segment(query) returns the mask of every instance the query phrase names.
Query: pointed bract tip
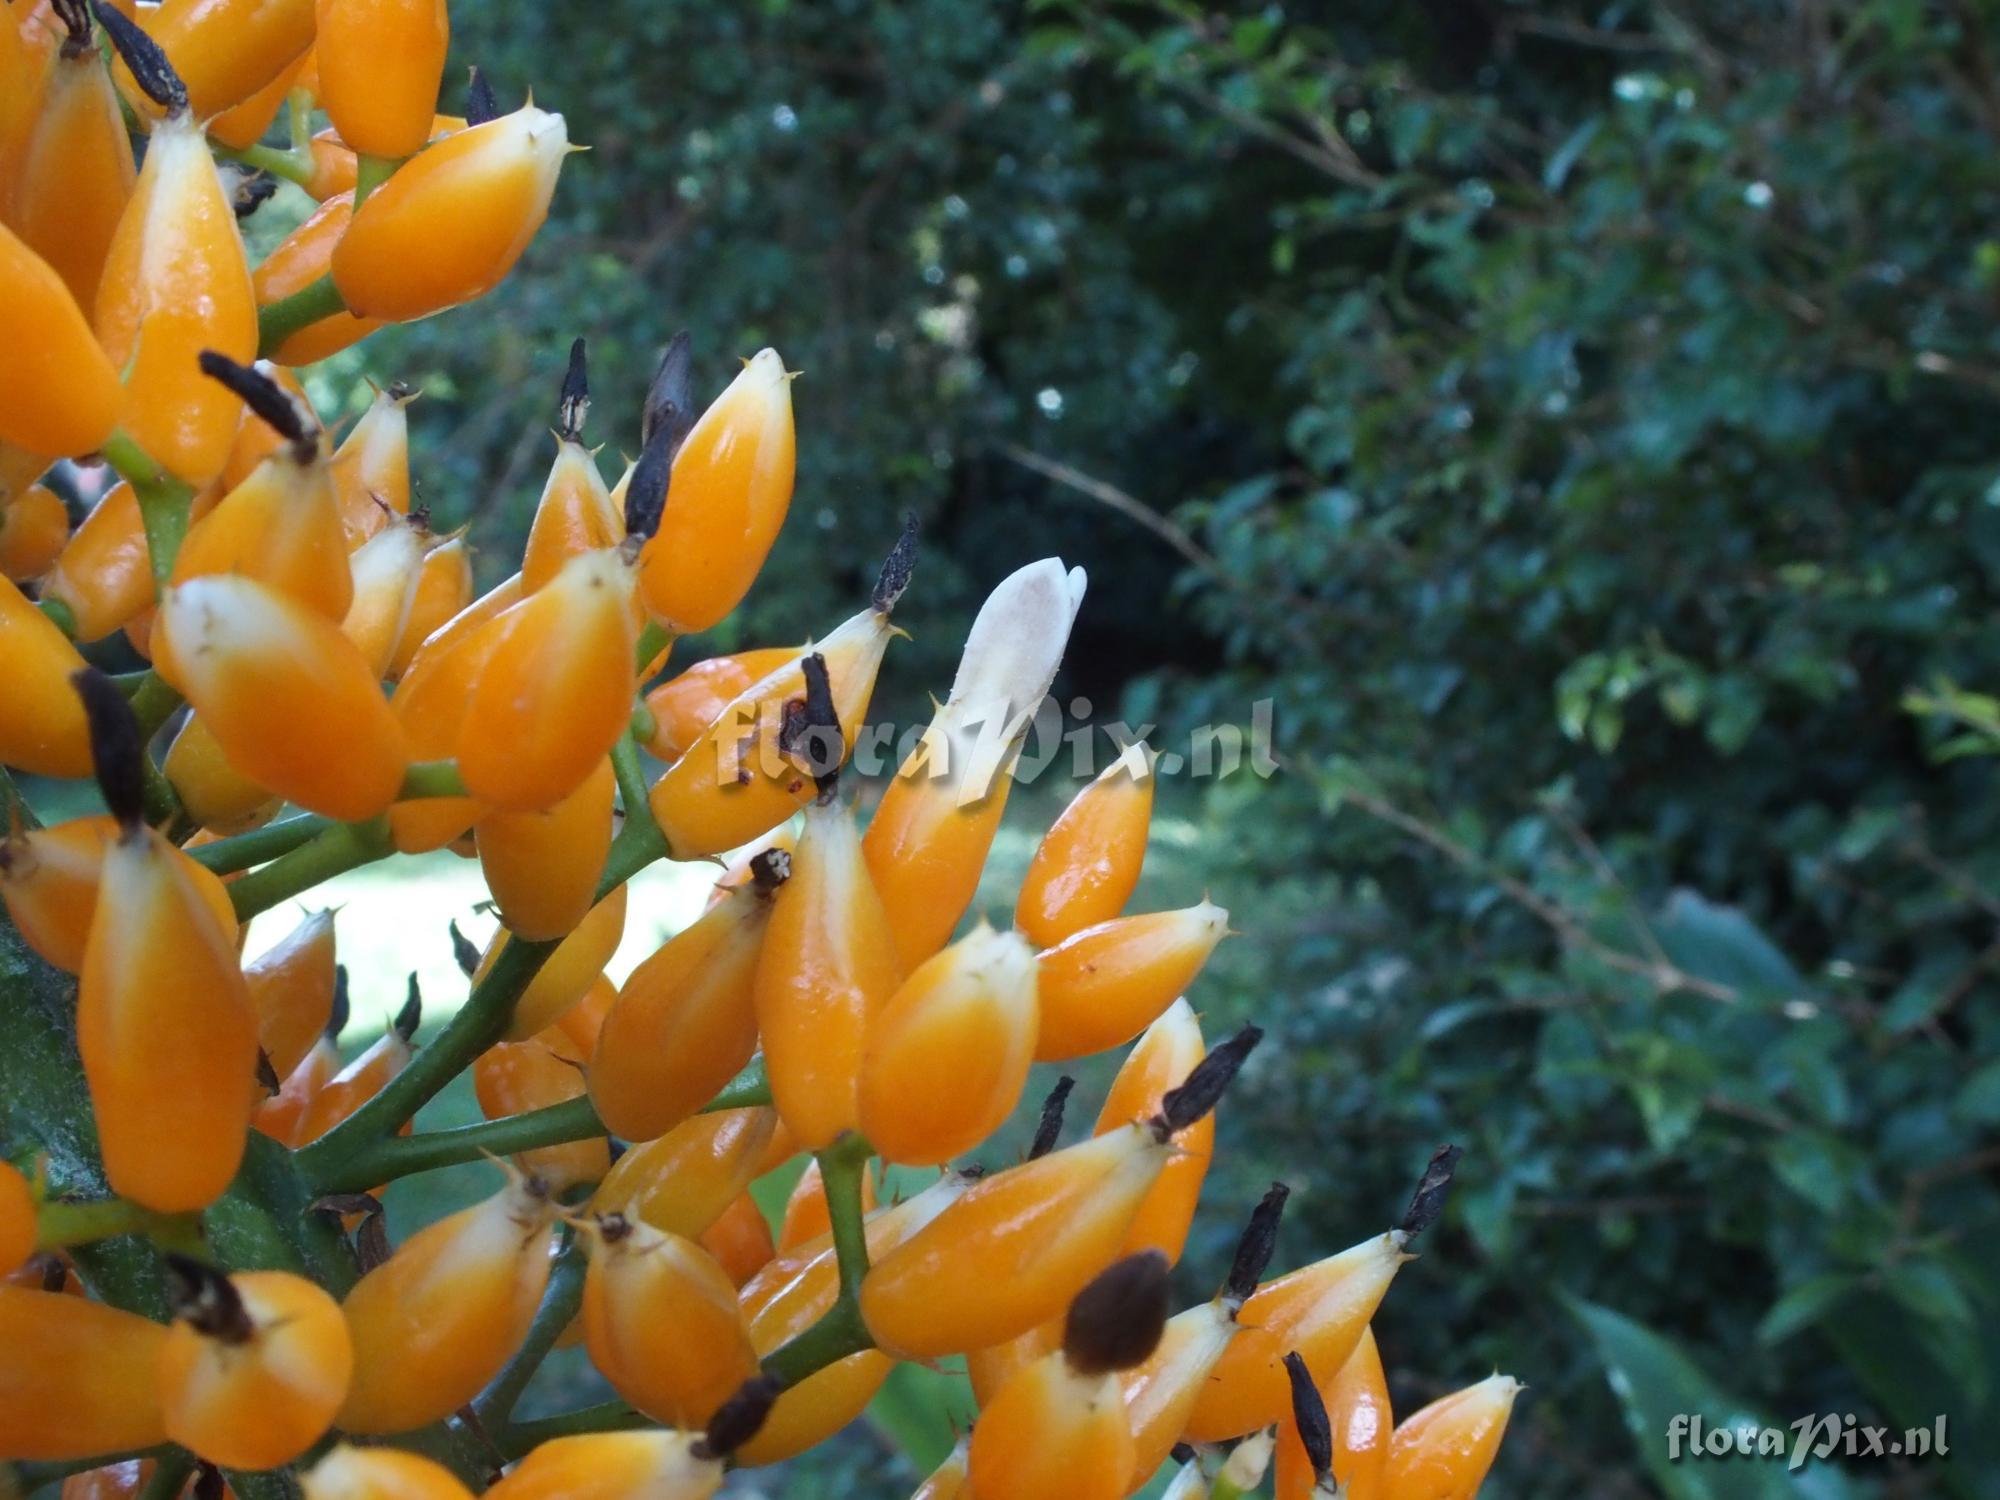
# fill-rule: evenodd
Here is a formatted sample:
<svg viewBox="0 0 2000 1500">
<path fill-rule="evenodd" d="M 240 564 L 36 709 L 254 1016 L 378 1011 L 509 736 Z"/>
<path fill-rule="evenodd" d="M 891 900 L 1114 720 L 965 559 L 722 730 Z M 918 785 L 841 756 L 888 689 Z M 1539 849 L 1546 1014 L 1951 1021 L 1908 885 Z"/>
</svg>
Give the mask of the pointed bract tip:
<svg viewBox="0 0 2000 1500">
<path fill-rule="evenodd" d="M 94 9 L 120 58 L 125 62 L 142 92 L 171 116 L 186 110 L 188 103 L 187 89 L 162 49 L 139 25 L 103 0 L 97 0 Z"/>
<path fill-rule="evenodd" d="M 1214 1109 L 1249 1055 L 1261 1040 L 1264 1031 L 1252 1023 L 1244 1027 L 1234 1036 L 1212 1049 L 1190 1073 L 1185 1081 L 1163 1097 L 1160 1112 L 1151 1123 L 1157 1137 L 1163 1141 L 1194 1123 Z"/>
<path fill-rule="evenodd" d="M 467 128 L 485 124 L 498 117 L 500 112 L 492 87 L 481 69 L 475 65 L 468 69 L 468 80 L 464 111 Z"/>
<path fill-rule="evenodd" d="M 397 1036 L 406 1044 L 411 1042 L 419 1029 L 422 1017 L 422 998 L 418 976 L 413 970 L 408 976 L 406 1000 L 393 1019 L 392 1028 Z"/>
<path fill-rule="evenodd" d="M 95 667 L 85 667 L 72 675 L 71 682 L 82 701 L 87 721 L 95 775 L 107 808 L 128 837 L 143 826 L 145 748 L 138 719 L 124 695 L 107 675 Z"/>
<path fill-rule="evenodd" d="M 1058 1078 L 1043 1103 L 1037 1128 L 1028 1153 L 1028 1160 L 1034 1160 L 1046 1155 L 1056 1147 L 1063 1126 L 1066 1103 L 1077 1081 L 1067 1074 Z"/>
<path fill-rule="evenodd" d="M 1166 1256 L 1156 1248 L 1119 1260 L 1097 1275 L 1071 1302 L 1065 1320 L 1062 1347 L 1067 1362 L 1081 1375 L 1099 1375 L 1127 1369 L 1144 1362 L 1158 1345 L 1168 1314 L 1169 1266 Z"/>
<path fill-rule="evenodd" d="M 351 1013 L 348 970 L 344 964 L 336 965 L 333 997 L 328 1019 L 323 1034 L 330 1040 L 337 1040 L 349 1021 Z"/>
<path fill-rule="evenodd" d="M 1231 1269 L 1223 1288 L 1223 1297 L 1240 1305 L 1255 1292 L 1273 1253 L 1277 1233 L 1290 1190 L 1284 1182 L 1273 1182 L 1254 1210 L 1238 1243 Z"/>
<path fill-rule="evenodd" d="M 249 1341 L 255 1330 L 238 1292 L 224 1272 L 194 1257 L 170 1251 L 161 1256 L 171 1312 L 176 1319 L 185 1321 L 202 1334 L 234 1345 Z"/>
<path fill-rule="evenodd" d="M 201 371 L 244 401 L 249 410 L 291 444 L 297 461 L 306 462 L 317 453 L 319 429 L 311 411 L 262 370 L 238 362 L 215 350 L 202 350 L 197 361 Z"/>
<path fill-rule="evenodd" d="M 1290 1381 L 1292 1409 L 1295 1427 L 1316 1478 L 1330 1473 L 1332 1460 L 1332 1434 L 1326 1406 L 1302 1354 L 1295 1350 L 1286 1354 L 1283 1361 Z"/>
<path fill-rule="evenodd" d="M 890 614 L 910 583 L 913 574 L 921 528 L 917 516 L 910 512 L 905 518 L 902 532 L 883 563 L 871 594 L 871 606 L 877 613 Z"/>
<path fill-rule="evenodd" d="M 1434 1223 L 1441 1215 L 1451 1187 L 1457 1165 L 1463 1155 L 1463 1149 L 1453 1144 L 1447 1144 L 1439 1148 L 1431 1157 L 1403 1217 L 1396 1227 L 1409 1239 L 1413 1239 Z"/>
<path fill-rule="evenodd" d="M 559 398 L 558 433 L 563 440 L 573 442 L 580 440 L 590 404 L 585 338 L 577 337 L 572 344 Z"/>
<path fill-rule="evenodd" d="M 758 1375 L 748 1380 L 714 1412 L 704 1434 L 695 1445 L 696 1456 L 716 1461 L 724 1459 L 755 1437 L 784 1389 L 783 1381 L 772 1375 Z"/>
</svg>

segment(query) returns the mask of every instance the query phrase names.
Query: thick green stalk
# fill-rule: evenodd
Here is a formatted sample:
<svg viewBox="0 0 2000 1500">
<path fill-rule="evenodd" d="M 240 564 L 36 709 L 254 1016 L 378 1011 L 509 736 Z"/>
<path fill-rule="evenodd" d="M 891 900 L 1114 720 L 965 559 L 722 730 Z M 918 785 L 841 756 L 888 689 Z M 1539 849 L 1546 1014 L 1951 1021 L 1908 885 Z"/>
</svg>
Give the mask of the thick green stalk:
<svg viewBox="0 0 2000 1500">
<path fill-rule="evenodd" d="M 632 733 L 628 732 L 620 737 L 611 754 L 612 764 L 622 803 L 628 817 L 650 817 L 648 790 L 639 756 L 638 746 Z"/>
<path fill-rule="evenodd" d="M 36 1216 L 36 1246 L 38 1250 L 62 1248 L 128 1234 L 157 1234 L 172 1218 L 121 1198 L 105 1198 L 82 1202 L 54 1200 L 42 1204 Z M 176 1228 L 193 1227 L 193 1218 L 181 1218 Z"/>
<path fill-rule="evenodd" d="M 329 273 L 291 295 L 263 307 L 259 313 L 259 352 L 261 357 L 270 357 L 294 334 L 323 319 L 348 310 Z"/>
<path fill-rule="evenodd" d="M 231 160 L 303 186 L 310 182 L 314 174 L 314 161 L 309 148 L 302 152 L 295 148 L 285 148 L 256 144 L 240 149 L 216 148 L 214 154 L 220 159 Z"/>
<path fill-rule="evenodd" d="M 189 850 L 190 857 L 215 873 L 225 874 L 238 872 L 283 857 L 329 830 L 343 826 L 333 820 L 317 814 L 307 814 L 269 823 L 263 827 Z"/>
<path fill-rule="evenodd" d="M 181 695 L 154 671 L 148 671 L 142 676 L 129 701 L 139 722 L 142 737 L 149 740 L 182 703 Z"/>
<path fill-rule="evenodd" d="M 792 1386 L 843 1358 L 874 1346 L 861 1314 L 858 1295 L 869 1266 L 862 1202 L 863 1179 L 872 1151 L 866 1141 L 852 1131 L 816 1155 L 829 1208 L 833 1241 L 839 1265 L 840 1289 L 836 1302 L 823 1318 L 762 1360 L 763 1371 Z"/>
<path fill-rule="evenodd" d="M 232 883 L 228 889 L 239 920 L 245 920 L 339 874 L 388 856 L 394 849 L 386 816 L 363 823 L 334 823 L 297 848 Z"/>
<path fill-rule="evenodd" d="M 542 1443 L 555 1438 L 653 1427 L 657 1425 L 653 1420 L 620 1401 L 613 1400 L 553 1416 L 513 1423 L 498 1441 L 503 1452 L 510 1461 L 523 1456 Z"/>
<path fill-rule="evenodd" d="M 104 443 L 103 458 L 131 486 L 139 507 L 148 544 L 150 565 L 157 590 L 164 590 L 170 580 L 176 556 L 189 526 L 193 489 L 165 472 L 127 435 L 119 431 Z"/>
<path fill-rule="evenodd" d="M 456 763 L 448 760 L 415 763 L 407 767 L 398 800 L 418 800 L 449 797 L 461 797 L 467 794 Z"/>
</svg>

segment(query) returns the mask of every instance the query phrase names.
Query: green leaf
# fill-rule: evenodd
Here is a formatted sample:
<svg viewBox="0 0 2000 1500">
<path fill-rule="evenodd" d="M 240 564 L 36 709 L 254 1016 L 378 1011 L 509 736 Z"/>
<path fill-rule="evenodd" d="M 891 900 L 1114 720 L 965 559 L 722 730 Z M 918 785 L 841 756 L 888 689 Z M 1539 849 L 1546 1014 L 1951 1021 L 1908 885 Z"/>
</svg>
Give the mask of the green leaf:
<svg viewBox="0 0 2000 1500">
<path fill-rule="evenodd" d="M 1757 1337 L 1760 1343 L 1774 1345 L 1818 1323 L 1824 1314 L 1839 1304 L 1856 1286 L 1858 1278 L 1851 1273 L 1829 1272 L 1810 1277 L 1788 1290 L 1769 1310 L 1758 1324 Z"/>
<path fill-rule="evenodd" d="M 1674 963 L 1691 975 L 1734 989 L 1746 995 L 1778 1000 L 1806 995 L 1810 986 L 1792 963 L 1739 908 L 1711 902 L 1694 891 L 1682 889 L 1673 893 L 1654 928 L 1660 941 Z"/>
</svg>

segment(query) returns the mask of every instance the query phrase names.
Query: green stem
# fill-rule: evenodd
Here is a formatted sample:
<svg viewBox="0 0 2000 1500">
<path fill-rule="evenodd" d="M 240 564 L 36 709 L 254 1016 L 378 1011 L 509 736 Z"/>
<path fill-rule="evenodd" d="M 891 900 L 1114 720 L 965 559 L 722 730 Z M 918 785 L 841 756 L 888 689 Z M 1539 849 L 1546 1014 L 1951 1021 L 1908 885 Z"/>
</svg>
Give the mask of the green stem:
<svg viewBox="0 0 2000 1500">
<path fill-rule="evenodd" d="M 391 176 L 406 158 L 376 156 L 364 153 L 357 153 L 357 177 L 353 201 L 354 210 L 358 212 L 368 196 Z"/>
<path fill-rule="evenodd" d="M 143 675 L 130 701 L 139 723 L 142 738 L 149 740 L 183 702 L 181 695 L 153 670 Z"/>
<path fill-rule="evenodd" d="M 36 601 L 36 607 L 67 637 L 74 641 L 77 627 L 74 613 L 68 605 L 61 600 L 50 597 L 45 597 Z"/>
<path fill-rule="evenodd" d="M 397 800 L 417 800 L 446 797 L 461 797 L 467 794 L 456 763 L 448 760 L 415 763 L 407 767 L 403 784 Z"/>
<path fill-rule="evenodd" d="M 298 1166 L 311 1182 L 322 1183 L 345 1179 L 343 1164 L 350 1158 L 373 1150 L 382 1139 L 396 1134 L 432 1097 L 504 1035 L 520 995 L 558 945 L 555 941 L 531 942 L 516 939 L 507 943 L 483 978 L 475 983 L 465 1004 L 395 1078 L 340 1126 L 297 1154 Z M 598 890 L 599 899 L 665 854 L 664 840 L 650 818 L 628 821 L 612 846 Z M 258 871 L 244 880 L 261 878 L 268 871 Z"/>
<path fill-rule="evenodd" d="M 520 1458 L 542 1443 L 557 1438 L 607 1432 L 624 1431 L 656 1426 L 653 1420 L 620 1401 L 615 1400 L 553 1416 L 514 1423 L 498 1441 L 508 1460 Z"/>
<path fill-rule="evenodd" d="M 823 1318 L 763 1359 L 761 1366 L 763 1372 L 777 1377 L 786 1387 L 792 1387 L 842 1359 L 873 1347 L 873 1341 L 861 1317 L 858 1303 L 843 1294 Z"/>
<path fill-rule="evenodd" d="M 473 1401 L 473 1413 L 490 1434 L 505 1427 L 525 1390 L 557 1340 L 573 1320 L 581 1303 L 587 1262 L 580 1244 L 573 1238 L 552 1265 L 545 1292 L 522 1345 L 491 1384 Z"/>
<path fill-rule="evenodd" d="M 155 1234 L 168 1229 L 183 1229 L 192 1221 L 184 1216 L 166 1216 L 119 1197 L 78 1202 L 54 1200 L 42 1204 L 36 1215 L 36 1249 L 43 1250 L 62 1248 L 130 1234 Z"/>
<path fill-rule="evenodd" d="M 164 590 L 171 578 L 174 562 L 189 525 L 193 489 L 164 472 L 127 434 L 118 431 L 103 445 L 102 454 L 107 463 L 131 486 L 138 504 L 148 544 L 150 564 L 157 590 Z"/>
<path fill-rule="evenodd" d="M 314 162 L 310 149 L 282 148 L 260 144 L 238 149 L 219 147 L 212 144 L 217 159 L 231 160 L 303 186 L 310 182 L 314 174 Z"/>
<path fill-rule="evenodd" d="M 142 804 L 147 821 L 157 827 L 166 827 L 176 821 L 182 810 L 178 795 L 149 755 L 142 757 Z"/>
<path fill-rule="evenodd" d="M 605 1135 L 606 1129 L 587 1096 L 499 1119 L 406 1136 L 392 1135 L 377 1140 L 341 1159 L 326 1177 L 315 1179 L 317 1189 L 326 1193 L 365 1191 L 390 1180 L 494 1156 L 503 1156 Z M 760 1056 L 703 1108 L 703 1113 L 769 1104 L 771 1095 Z"/>
<path fill-rule="evenodd" d="M 248 832 L 201 846 L 188 852 L 194 860 L 217 874 L 235 873 L 286 855 L 329 830 L 343 826 L 321 815 L 306 814 L 274 822 Z"/>
<path fill-rule="evenodd" d="M 874 1346 L 860 1311 L 859 1292 L 869 1267 L 862 1204 L 863 1177 L 873 1150 L 859 1135 L 849 1131 L 828 1148 L 816 1154 L 829 1207 L 832 1235 L 840 1271 L 840 1292 L 832 1308 L 819 1321 L 761 1361 L 763 1371 L 792 1386 L 841 1359 Z"/>
<path fill-rule="evenodd" d="M 641 672 L 646 671 L 656 657 L 671 647 L 675 638 L 667 628 L 656 620 L 648 619 L 643 627 L 638 641 L 636 653 L 636 669 Z"/>
<path fill-rule="evenodd" d="M 332 824 L 300 846 L 229 885 L 231 900 L 240 921 L 251 917 L 337 875 L 382 858 L 394 851 L 386 816 L 364 823 Z"/>
<path fill-rule="evenodd" d="M 629 731 L 622 735 L 611 752 L 612 765 L 627 819 L 640 818 L 651 821 L 651 814 L 647 788 L 637 744 Z"/>
<path fill-rule="evenodd" d="M 263 307 L 259 312 L 259 352 L 261 357 L 270 357 L 297 332 L 323 319 L 347 312 L 347 307 L 329 273 L 296 292 Z"/>
</svg>

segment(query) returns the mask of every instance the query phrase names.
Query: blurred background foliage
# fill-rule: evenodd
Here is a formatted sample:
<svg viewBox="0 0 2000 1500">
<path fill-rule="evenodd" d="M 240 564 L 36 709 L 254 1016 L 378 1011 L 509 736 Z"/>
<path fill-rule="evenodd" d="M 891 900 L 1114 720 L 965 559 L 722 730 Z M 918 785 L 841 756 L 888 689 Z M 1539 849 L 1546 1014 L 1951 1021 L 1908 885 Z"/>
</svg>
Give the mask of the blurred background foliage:
<svg viewBox="0 0 2000 1500">
<path fill-rule="evenodd" d="M 1057 551 L 1093 574 L 1063 686 L 1166 738 L 1276 704 L 1281 775 L 1170 784 L 1167 805 L 1196 827 L 1204 876 L 1241 929 L 1196 997 L 1218 1028 L 1253 1015 L 1277 1033 L 1232 1104 L 1184 1288 L 1206 1296 L 1241 1213 L 1273 1174 L 1298 1186 L 1284 1264 L 1380 1231 L 1434 1142 L 1468 1148 L 1457 1205 L 1378 1323 L 1401 1411 L 1500 1365 L 1530 1382 L 1494 1489 L 1514 1495 L 1993 1494 L 2000 1481 L 2000 988 L 1999 710 L 2000 416 L 2000 9 L 1990 0 L 1615 0 L 1596 8 L 1459 0 L 1206 10 L 1180 4 L 601 0 L 593 6 L 459 6 L 455 55 L 567 114 L 578 157 L 528 265 L 479 310 L 372 341 L 367 368 L 422 383 L 413 450 L 425 496 L 446 524 L 478 516 L 495 576 L 527 526 L 567 339 L 590 337 L 600 439 L 629 447 L 652 354 L 674 328 L 692 328 L 710 386 L 766 342 L 799 369 L 800 481 L 791 522 L 750 604 L 698 650 L 800 638 L 849 613 L 906 510 L 929 536 L 884 716 L 906 723 L 948 678 L 958 622 L 1006 568 Z M 1665 1419 L 1691 1402 L 1712 1413 L 1851 1412 L 1902 1428 L 1948 1413 L 1953 1463 L 1782 1473 L 1662 1462 Z"/>
</svg>

